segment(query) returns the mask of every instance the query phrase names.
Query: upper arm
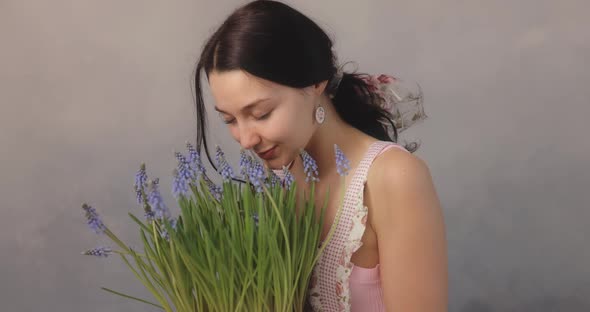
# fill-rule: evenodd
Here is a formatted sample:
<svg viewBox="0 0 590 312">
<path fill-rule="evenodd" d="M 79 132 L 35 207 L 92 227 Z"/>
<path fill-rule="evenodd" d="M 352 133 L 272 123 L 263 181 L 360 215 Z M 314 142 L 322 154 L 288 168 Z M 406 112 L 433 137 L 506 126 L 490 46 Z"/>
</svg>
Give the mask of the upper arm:
<svg viewBox="0 0 590 312">
<path fill-rule="evenodd" d="M 382 285 L 385 304 L 388 311 L 447 311 L 447 286 L 448 280 L 445 229 L 442 211 L 428 167 L 421 159 L 409 153 L 398 150 L 385 153 L 374 161 L 376 170 L 371 170 L 367 183 L 367 195 L 370 209 L 369 220 L 377 236 Z"/>
</svg>

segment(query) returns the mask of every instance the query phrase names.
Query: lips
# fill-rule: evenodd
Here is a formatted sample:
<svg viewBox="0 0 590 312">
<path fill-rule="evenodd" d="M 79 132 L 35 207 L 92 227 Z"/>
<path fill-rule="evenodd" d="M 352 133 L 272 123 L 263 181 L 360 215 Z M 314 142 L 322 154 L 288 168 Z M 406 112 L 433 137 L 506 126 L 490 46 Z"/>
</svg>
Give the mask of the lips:
<svg viewBox="0 0 590 312">
<path fill-rule="evenodd" d="M 261 158 L 266 160 L 271 158 L 273 155 L 273 153 L 276 148 L 276 146 L 273 147 L 263 152 L 259 153 L 256 154 Z"/>
</svg>

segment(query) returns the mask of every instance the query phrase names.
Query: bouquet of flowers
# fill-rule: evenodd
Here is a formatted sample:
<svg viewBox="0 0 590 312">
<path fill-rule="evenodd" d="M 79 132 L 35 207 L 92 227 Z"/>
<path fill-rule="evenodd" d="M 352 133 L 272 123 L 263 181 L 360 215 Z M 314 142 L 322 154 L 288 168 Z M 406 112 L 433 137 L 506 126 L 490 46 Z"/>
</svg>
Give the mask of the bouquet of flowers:
<svg viewBox="0 0 590 312">
<path fill-rule="evenodd" d="M 128 214 L 138 227 L 144 250 L 137 250 L 127 245 L 104 224 L 95 208 L 86 203 L 82 205 L 89 227 L 98 234 L 106 235 L 116 247 L 99 246 L 82 254 L 104 257 L 114 253 L 119 256 L 142 284 L 150 291 L 157 303 L 135 297 L 104 287 L 106 291 L 158 307 L 167 311 L 303 311 L 306 301 L 308 284 L 314 267 L 331 237 L 340 217 L 340 209 L 325 241 L 320 246 L 321 232 L 327 200 L 316 217 L 314 184 L 318 179 L 318 167 L 306 151 L 301 150 L 309 191 L 297 199 L 297 186 L 291 173 L 284 167 L 280 178 L 256 159 L 241 151 L 240 160 L 241 175 L 246 183 L 234 182 L 235 174 L 219 146 L 216 150 L 216 163 L 223 182 L 217 186 L 207 175 L 199 154 L 191 144 L 187 142 L 188 156 L 176 151 L 178 166 L 174 171 L 173 191 L 181 212 L 177 218 L 173 218 L 159 191 L 159 179 L 148 179 L 145 163 L 141 165 L 135 177 L 135 193 L 145 215 L 140 219 L 132 213 Z M 339 175 L 346 175 L 350 167 L 349 162 L 338 147 L 334 145 Z M 344 193 L 344 179 L 342 179 L 341 206 Z"/>
</svg>

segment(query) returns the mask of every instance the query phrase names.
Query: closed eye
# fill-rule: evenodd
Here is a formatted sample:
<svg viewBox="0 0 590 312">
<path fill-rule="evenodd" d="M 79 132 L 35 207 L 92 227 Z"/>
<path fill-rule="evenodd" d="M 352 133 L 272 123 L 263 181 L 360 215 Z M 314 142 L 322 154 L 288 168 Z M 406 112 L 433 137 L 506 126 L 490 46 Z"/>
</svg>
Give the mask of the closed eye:
<svg viewBox="0 0 590 312">
<path fill-rule="evenodd" d="M 226 119 L 223 113 L 220 112 L 219 114 L 219 118 L 221 119 L 223 123 L 227 124 L 231 124 L 235 123 L 235 118 Z"/>
<path fill-rule="evenodd" d="M 273 111 L 269 111 L 269 112 L 255 119 L 259 120 L 263 120 L 268 119 L 272 112 Z"/>
<path fill-rule="evenodd" d="M 233 124 L 236 122 L 236 118 L 226 119 L 220 114 L 221 118 L 223 122 L 223 123 L 228 124 Z M 269 118 L 272 112 L 272 110 L 267 113 L 259 117 L 255 117 L 256 120 L 265 120 Z"/>
</svg>

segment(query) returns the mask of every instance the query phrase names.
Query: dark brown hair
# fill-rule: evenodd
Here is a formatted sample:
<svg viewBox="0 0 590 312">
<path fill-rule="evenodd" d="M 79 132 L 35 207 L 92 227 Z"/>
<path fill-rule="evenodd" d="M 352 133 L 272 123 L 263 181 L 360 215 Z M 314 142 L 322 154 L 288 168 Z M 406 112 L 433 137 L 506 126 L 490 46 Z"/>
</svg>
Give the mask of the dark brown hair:
<svg viewBox="0 0 590 312">
<path fill-rule="evenodd" d="M 276 1 L 258 0 L 249 3 L 236 9 L 207 40 L 202 50 L 195 74 L 196 109 L 198 124 L 196 148 L 200 153 L 202 144 L 210 163 L 216 168 L 211 159 L 207 145 L 206 134 L 207 128 L 205 107 L 202 95 L 201 74 L 203 70 L 207 76 L 214 70 L 221 72 L 235 70 L 242 70 L 258 77 L 283 85 L 295 88 L 303 88 L 327 80 L 332 81 L 338 69 L 337 59 L 332 49 L 333 43 L 327 34 L 313 21 L 301 13 L 287 5 Z M 380 140 L 397 142 L 397 132 L 390 113 L 379 105 L 380 98 L 373 92 L 362 78 L 369 75 L 360 73 L 344 73 L 337 90 L 326 89 L 327 94 L 333 95 L 333 103 L 337 112 L 344 121 L 367 134 Z M 406 146 L 411 153 L 416 150 L 415 146 Z"/>
</svg>

